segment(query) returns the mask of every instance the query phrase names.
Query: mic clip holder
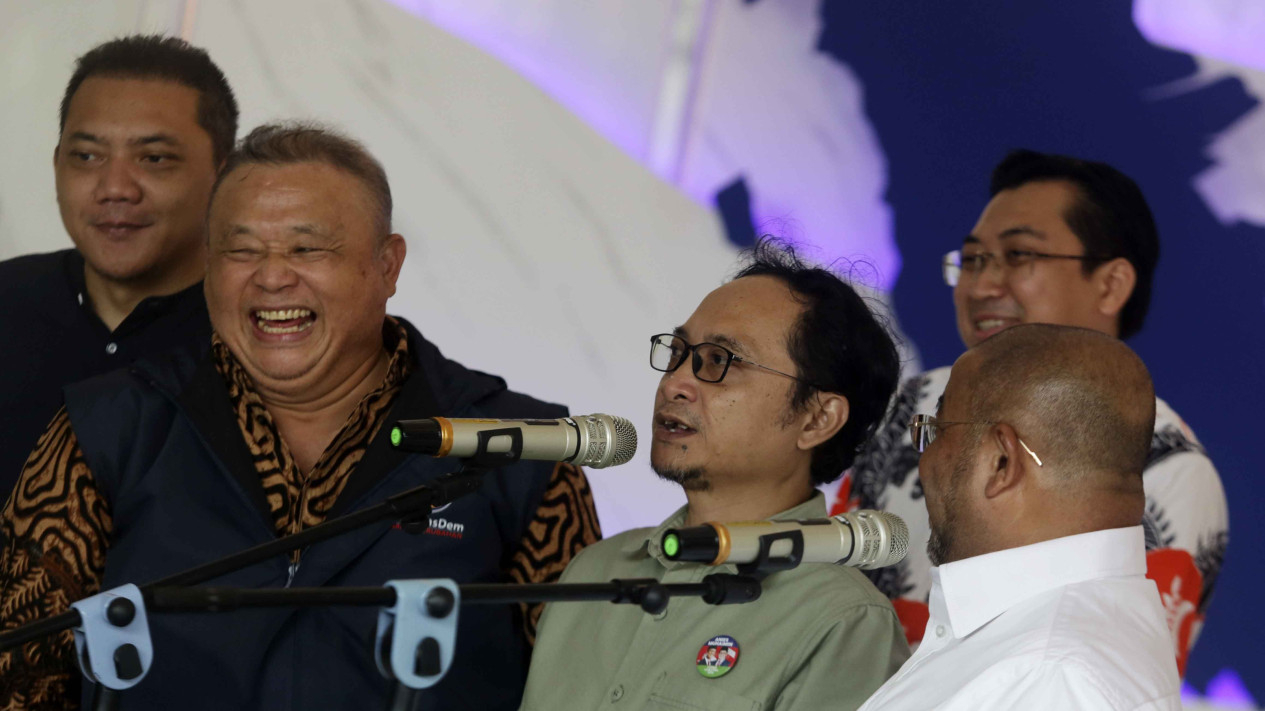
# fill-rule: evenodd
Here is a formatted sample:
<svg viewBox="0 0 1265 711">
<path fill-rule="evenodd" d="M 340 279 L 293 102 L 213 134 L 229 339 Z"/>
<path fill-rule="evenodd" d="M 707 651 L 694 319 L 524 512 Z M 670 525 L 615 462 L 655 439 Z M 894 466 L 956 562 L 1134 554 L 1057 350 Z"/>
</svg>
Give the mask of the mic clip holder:
<svg viewBox="0 0 1265 711">
<path fill-rule="evenodd" d="M 426 689 L 439 682 L 451 666 L 454 653 L 458 619 L 457 609 L 460 603 L 460 589 L 454 581 L 446 579 L 426 580 L 392 580 L 385 584 L 396 592 L 396 604 L 379 610 L 374 660 L 383 676 L 411 689 Z"/>
<path fill-rule="evenodd" d="M 747 576 L 760 580 L 773 573 L 798 567 L 803 560 L 804 546 L 802 532 L 794 530 L 759 535 L 759 545 L 756 557 L 751 562 L 737 565 L 738 575 Z M 789 540 L 792 548 L 788 554 L 775 558 L 771 556 L 772 544 L 782 540 Z"/>
<path fill-rule="evenodd" d="M 443 475 L 432 481 L 429 485 L 433 491 L 433 500 L 429 509 L 412 513 L 400 518 L 399 522 L 402 529 L 411 534 L 419 534 L 425 532 L 429 526 L 430 513 L 460 497 L 474 492 L 481 488 L 484 475 L 492 468 L 510 465 L 520 460 L 523 450 L 523 437 L 521 428 L 504 428 L 477 432 L 477 450 L 473 455 L 460 459 L 461 467 L 458 471 Z M 508 450 L 503 452 L 489 452 L 488 448 L 491 438 L 500 436 L 508 436 L 510 445 Z"/>
<path fill-rule="evenodd" d="M 144 600 L 139 587 L 133 584 L 127 584 L 72 603 L 71 607 L 79 612 L 81 623 L 73 629 L 78 663 L 84 676 L 105 688 L 117 692 L 133 687 L 145 677 L 153 663 L 153 650 Z"/>
</svg>

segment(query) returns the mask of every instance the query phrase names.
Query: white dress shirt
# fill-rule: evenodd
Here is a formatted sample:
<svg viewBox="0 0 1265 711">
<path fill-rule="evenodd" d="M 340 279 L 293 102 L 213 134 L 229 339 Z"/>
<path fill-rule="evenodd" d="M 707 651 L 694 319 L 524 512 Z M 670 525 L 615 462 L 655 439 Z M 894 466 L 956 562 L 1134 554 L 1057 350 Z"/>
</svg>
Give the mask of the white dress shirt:
<svg viewBox="0 0 1265 711">
<path fill-rule="evenodd" d="M 1143 477 L 1146 506 L 1142 519 L 1147 543 L 1149 577 L 1158 584 L 1167 615 L 1173 649 L 1181 671 L 1202 627 L 1228 541 L 1228 511 L 1225 493 L 1215 467 L 1197 438 L 1180 416 L 1160 398 L 1156 398 L 1154 431 Z M 912 447 L 908 423 L 914 413 L 934 413 L 952 370 L 945 366 L 913 377 L 902 384 L 885 420 L 839 485 L 831 510 L 880 509 L 900 516 L 909 527 L 909 554 L 896 565 L 874 571 L 869 575 L 879 589 L 892 599 L 911 646 L 919 642 L 927 621 L 931 563 L 925 552 L 931 531 L 918 467 L 919 453 Z"/>
<path fill-rule="evenodd" d="M 1145 578 L 1146 561 L 1142 526 L 1080 534 L 970 558 L 931 569 L 930 615 L 920 648 L 862 707 L 861 711 L 939 710 L 949 711 L 1109 709 L 1115 711 L 1180 711 L 1180 685 L 1164 613 L 1155 583 Z"/>
</svg>

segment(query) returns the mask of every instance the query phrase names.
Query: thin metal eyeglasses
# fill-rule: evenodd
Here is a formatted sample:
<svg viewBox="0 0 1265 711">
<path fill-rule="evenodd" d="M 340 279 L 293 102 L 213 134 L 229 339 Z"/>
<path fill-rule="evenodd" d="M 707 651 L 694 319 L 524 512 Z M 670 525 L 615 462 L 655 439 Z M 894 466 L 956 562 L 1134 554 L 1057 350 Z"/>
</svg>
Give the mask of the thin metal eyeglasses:
<svg viewBox="0 0 1265 711">
<path fill-rule="evenodd" d="M 1013 270 L 1032 265 L 1038 260 L 1060 259 L 1075 260 L 1089 263 L 1103 261 L 1102 257 L 1091 255 L 1067 255 L 1046 253 L 1027 250 L 1007 249 L 999 256 L 990 252 L 978 252 L 964 255 L 961 250 L 952 250 L 944 255 L 941 262 L 942 276 L 946 284 L 951 287 L 957 286 L 964 274 L 969 278 L 974 278 L 985 271 L 991 263 L 996 263 L 1004 271 Z"/>
<path fill-rule="evenodd" d="M 917 414 L 912 417 L 909 423 L 912 446 L 919 452 L 923 452 L 937 437 L 940 429 L 954 425 L 992 425 L 997 423 L 989 422 L 945 421 L 939 420 L 933 415 Z M 1044 464 L 1038 455 L 1019 438 L 1019 443 L 1023 448 L 1033 459 L 1040 468 Z"/>
<path fill-rule="evenodd" d="M 796 376 L 752 361 L 736 354 L 724 347 L 717 344 L 704 342 L 692 345 L 679 336 L 664 333 L 651 336 L 650 366 L 655 370 L 667 373 L 675 371 L 685 361 L 687 356 L 692 354 L 691 366 L 694 375 L 701 381 L 713 383 L 720 383 L 727 373 L 732 362 L 736 361 L 803 382 L 808 382 Z"/>
</svg>

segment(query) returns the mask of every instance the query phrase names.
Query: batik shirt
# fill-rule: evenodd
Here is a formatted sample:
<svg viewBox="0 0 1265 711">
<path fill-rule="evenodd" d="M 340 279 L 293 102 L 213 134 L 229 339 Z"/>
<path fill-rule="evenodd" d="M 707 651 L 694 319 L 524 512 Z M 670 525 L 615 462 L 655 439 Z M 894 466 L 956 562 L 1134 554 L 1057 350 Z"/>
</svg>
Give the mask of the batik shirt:
<svg viewBox="0 0 1265 711">
<path fill-rule="evenodd" d="M 1166 403 L 1157 398 L 1155 428 L 1143 480 L 1147 500 L 1143 522 L 1147 552 L 1148 577 L 1156 582 L 1166 613 L 1179 669 L 1184 674 L 1186 660 L 1204 622 L 1207 606 L 1220 570 L 1228 538 L 1228 514 L 1226 498 L 1217 471 L 1191 430 Z M 909 554 L 900 564 L 868 573 L 878 588 L 892 599 L 911 646 L 921 641 L 928 618 L 927 601 L 931 586 L 930 561 L 925 550 L 931 531 L 918 470 L 919 454 L 911 445 L 908 423 L 914 414 L 934 414 L 949 378 L 950 368 L 945 367 L 916 376 L 903 383 L 884 422 L 839 486 L 831 513 L 864 508 L 885 510 L 901 516 L 910 528 Z"/>
<path fill-rule="evenodd" d="M 99 592 L 112 530 L 110 502 L 99 492 L 64 407 L 49 425 L 26 464 L 18 485 L 0 516 L 0 629 L 8 630 L 68 610 L 70 603 Z M 213 363 L 227 385 L 231 405 L 265 491 L 277 535 L 291 534 L 322 523 L 385 419 L 395 399 L 414 368 L 404 327 L 388 318 L 383 344 L 391 355 L 384 381 L 360 401 L 309 473 L 300 470 L 246 371 L 218 337 L 212 340 Z M 505 573 L 514 582 L 555 582 L 575 553 L 602 536 L 587 479 L 580 469 L 561 462 L 555 469 L 539 507 Z M 0 655 L 0 711 L 78 708 L 80 672 L 75 664 L 72 633 L 66 630 Z M 532 641 L 543 604 L 523 608 L 524 634 Z"/>
</svg>

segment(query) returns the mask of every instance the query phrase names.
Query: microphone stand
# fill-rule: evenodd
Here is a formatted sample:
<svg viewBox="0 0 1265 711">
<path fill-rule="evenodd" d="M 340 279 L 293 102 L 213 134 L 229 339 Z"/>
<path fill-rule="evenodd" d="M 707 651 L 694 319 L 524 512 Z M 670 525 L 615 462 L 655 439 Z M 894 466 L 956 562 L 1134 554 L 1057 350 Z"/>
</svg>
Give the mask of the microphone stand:
<svg viewBox="0 0 1265 711">
<path fill-rule="evenodd" d="M 482 482 L 483 468 L 464 466 L 460 471 L 444 475 L 431 482 L 400 493 L 379 504 L 245 550 L 218 560 L 157 580 L 141 587 L 146 596 L 155 588 L 198 584 L 282 554 L 306 547 L 347 532 L 385 520 L 395 519 L 415 525 L 426 518 L 430 510 L 477 490 Z M 73 609 L 0 634 L 0 653 L 40 637 L 77 626 L 82 622 L 79 611 Z"/>
<path fill-rule="evenodd" d="M 393 496 L 378 504 L 202 565 L 169 576 L 139 587 L 140 596 L 148 603 L 154 589 L 196 585 L 249 566 L 385 520 L 397 520 L 410 534 L 425 531 L 432 510 L 478 490 L 482 485 L 484 475 L 489 469 L 518 461 L 522 451 L 521 431 L 514 430 L 480 432 L 477 453 L 463 460 L 460 469 Z M 88 636 L 102 637 L 101 626 L 95 618 L 87 625 L 78 606 L 66 611 L 0 634 L 0 653 L 41 637 L 74 628 L 78 634 L 96 632 Z M 119 692 L 139 682 L 140 676 L 130 677 L 130 683 L 122 685 L 115 681 L 116 675 L 102 672 L 88 677 L 96 686 L 92 708 L 101 711 L 117 708 Z M 508 434 L 511 441 L 509 452 L 487 452 L 487 443 L 497 434 Z M 118 659 L 114 659 L 114 666 L 129 673 L 142 675 L 149 669 L 148 661 L 138 673 L 133 663 L 120 666 Z M 116 595 L 119 588 L 100 595 Z"/>
<path fill-rule="evenodd" d="M 597 601 L 637 605 L 652 615 L 665 610 L 671 597 L 697 597 L 712 605 L 748 603 L 760 598 L 762 590 L 760 576 L 717 573 L 706 576 L 700 583 L 662 583 L 655 579 L 618 579 L 605 583 L 503 584 L 458 584 L 450 580 L 412 580 L 390 581 L 383 587 L 303 588 L 270 589 L 161 587 L 152 589 L 147 599 L 149 612 L 223 612 L 245 607 L 282 607 L 344 605 L 380 607 L 375 659 L 383 676 L 396 682 L 388 705 L 389 711 L 414 711 L 419 691 L 430 687 L 442 680 L 453 660 L 459 605 Z"/>
<path fill-rule="evenodd" d="M 397 519 L 405 530 L 415 534 L 424 531 L 432 510 L 479 489 L 487 469 L 517 462 L 523 450 L 522 432 L 517 427 L 479 432 L 476 454 L 462 460 L 461 469 L 391 497 L 381 503 L 141 586 L 134 595 L 123 586 L 80 601 L 104 600 L 107 625 L 124 629 L 101 633 L 102 623 L 91 614 L 87 624 L 78 604 L 67 611 L 0 634 L 0 653 L 52 633 L 75 627 L 77 637 L 117 638 L 131 629 L 135 644 L 120 644 L 113 653 L 114 668 L 87 678 L 97 684 L 92 709 L 103 711 L 117 708 L 120 692 L 140 681 L 153 661 L 146 627 L 139 633 L 130 619 L 136 612 L 127 610 L 115 597 L 140 598 L 132 604 L 143 619 L 146 606 L 157 612 L 194 609 L 217 611 L 243 605 L 282 606 L 338 604 L 369 605 L 397 604 L 396 592 L 385 588 L 296 588 L 276 589 L 186 588 L 269 559 L 384 520 Z M 698 596 L 710 604 L 750 603 L 761 595 L 760 579 L 770 572 L 798 565 L 803 543 L 798 543 L 790 559 L 778 562 L 768 558 L 768 543 L 762 541 L 760 560 L 739 569 L 739 575 L 711 574 L 698 584 L 663 584 L 653 579 L 615 580 L 604 584 L 468 585 L 458 588 L 470 604 L 599 600 L 640 605 L 646 612 L 661 613 L 672 595 Z M 409 709 L 417 688 L 398 682 L 391 709 Z M 432 654 L 418 646 L 417 669 L 433 670 Z M 489 441 L 502 435 L 511 441 L 507 452 L 488 452 Z M 426 599 L 425 607 L 442 612 L 443 606 Z M 127 646 L 140 647 L 139 660 L 135 650 L 123 650 Z M 442 666 L 432 684 L 448 670 Z M 80 654 L 81 662 L 89 656 L 86 651 Z M 449 593 L 456 585 L 447 580 Z M 390 675 L 378 660 L 383 675 Z M 455 614 L 451 630 L 455 636 Z"/>
<path fill-rule="evenodd" d="M 407 531 L 414 533 L 424 532 L 430 511 L 476 491 L 481 487 L 484 475 L 489 469 L 514 463 L 520 459 L 523 447 L 522 432 L 516 428 L 479 432 L 476 454 L 462 460 L 458 471 L 439 476 L 430 482 L 393 496 L 381 503 L 325 522 L 309 528 L 152 582 L 140 588 L 146 597 L 153 588 L 195 585 L 272 558 L 384 520 L 398 520 Z M 72 609 L 0 634 L 0 653 L 43 636 L 81 625 L 82 619 L 78 610 Z M 489 452 L 487 448 L 491 438 L 505 434 L 511 441 L 507 452 Z"/>
</svg>

